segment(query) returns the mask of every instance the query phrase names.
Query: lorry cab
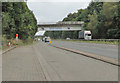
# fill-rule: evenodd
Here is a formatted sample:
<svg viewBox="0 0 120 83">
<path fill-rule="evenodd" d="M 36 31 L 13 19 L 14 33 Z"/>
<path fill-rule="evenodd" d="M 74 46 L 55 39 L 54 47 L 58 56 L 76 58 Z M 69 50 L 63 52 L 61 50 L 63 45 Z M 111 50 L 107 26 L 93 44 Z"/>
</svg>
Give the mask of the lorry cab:
<svg viewBox="0 0 120 83">
<path fill-rule="evenodd" d="M 92 39 L 92 36 L 91 31 L 82 30 L 84 31 L 79 31 L 79 39 L 83 39 L 88 40 Z"/>
<path fill-rule="evenodd" d="M 86 39 L 87 40 L 92 39 L 91 31 L 84 31 L 84 39 Z"/>
</svg>

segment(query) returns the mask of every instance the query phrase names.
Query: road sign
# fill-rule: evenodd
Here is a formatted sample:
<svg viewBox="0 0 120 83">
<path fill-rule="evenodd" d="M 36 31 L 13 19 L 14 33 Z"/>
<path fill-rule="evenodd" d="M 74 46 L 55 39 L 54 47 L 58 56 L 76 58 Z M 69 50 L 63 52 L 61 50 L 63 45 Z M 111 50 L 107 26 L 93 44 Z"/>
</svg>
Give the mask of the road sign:
<svg viewBox="0 0 120 83">
<path fill-rule="evenodd" d="M 35 36 L 43 36 L 46 31 L 45 30 L 41 30 L 41 31 L 36 32 Z"/>
<path fill-rule="evenodd" d="M 70 27 L 67 28 L 70 29 Z"/>
</svg>

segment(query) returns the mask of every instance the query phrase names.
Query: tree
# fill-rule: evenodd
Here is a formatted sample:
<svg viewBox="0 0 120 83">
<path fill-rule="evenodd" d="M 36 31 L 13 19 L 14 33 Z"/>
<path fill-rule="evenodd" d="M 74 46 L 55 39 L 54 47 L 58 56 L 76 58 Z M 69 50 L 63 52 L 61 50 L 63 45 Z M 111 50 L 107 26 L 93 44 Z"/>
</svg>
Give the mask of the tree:
<svg viewBox="0 0 120 83">
<path fill-rule="evenodd" d="M 35 17 L 32 11 L 29 10 L 25 2 L 3 2 L 2 5 L 2 18 L 3 22 L 2 20 L 3 28 L 2 27 L 3 31 L 3 35 L 4 35 L 8 36 L 6 37 L 10 39 L 13 38 L 15 38 L 15 34 L 17 33 L 19 34 L 19 38 L 25 40 L 28 38 L 33 38 L 35 33 L 36 33 L 37 29 L 37 22 Z"/>
<path fill-rule="evenodd" d="M 77 13 L 72 13 L 74 14 L 70 13 L 65 19 L 64 17 L 63 21 L 82 21 L 86 22 L 84 24 L 83 30 L 91 30 L 92 32 L 93 39 L 94 38 L 120 38 L 120 27 L 119 29 L 120 23 L 120 2 L 91 2 L 87 8 L 85 9 L 79 9 Z M 113 37 L 109 36 L 111 35 L 115 35 Z M 73 39 L 75 37 L 74 35 Z M 71 34 L 73 34 L 72 32 Z"/>
</svg>

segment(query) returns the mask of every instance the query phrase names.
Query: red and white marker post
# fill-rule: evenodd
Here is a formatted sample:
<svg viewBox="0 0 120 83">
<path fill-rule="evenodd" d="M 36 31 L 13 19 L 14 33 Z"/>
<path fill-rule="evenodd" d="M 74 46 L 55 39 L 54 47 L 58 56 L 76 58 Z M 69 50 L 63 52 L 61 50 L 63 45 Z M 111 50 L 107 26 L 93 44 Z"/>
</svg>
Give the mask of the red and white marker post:
<svg viewBox="0 0 120 83">
<path fill-rule="evenodd" d="M 16 34 L 16 41 L 18 41 L 18 34 Z"/>
<path fill-rule="evenodd" d="M 8 47 L 11 47 L 11 45 L 9 41 L 8 43 Z"/>
</svg>

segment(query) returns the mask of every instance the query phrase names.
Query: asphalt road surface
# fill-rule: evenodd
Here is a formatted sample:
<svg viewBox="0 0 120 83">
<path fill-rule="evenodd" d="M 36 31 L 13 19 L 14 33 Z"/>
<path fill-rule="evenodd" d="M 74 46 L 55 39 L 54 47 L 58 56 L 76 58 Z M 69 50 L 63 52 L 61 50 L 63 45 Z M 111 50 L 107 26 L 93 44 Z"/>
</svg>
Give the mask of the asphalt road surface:
<svg viewBox="0 0 120 83">
<path fill-rule="evenodd" d="M 114 45 L 102 44 L 88 43 L 84 43 L 74 42 L 68 41 L 70 42 L 64 41 L 52 41 L 52 43 L 53 45 L 62 47 L 69 48 L 76 50 L 78 50 L 84 52 L 90 53 L 94 54 L 108 57 L 113 58 L 117 60 L 118 60 L 118 45 Z"/>
<path fill-rule="evenodd" d="M 77 54 L 63 50 L 56 48 L 42 42 L 36 43 L 38 44 L 28 46 L 18 47 L 2 55 L 2 71 L 3 81 L 118 81 L 118 67 L 114 65 L 109 64 L 104 62 L 87 57 Z"/>
</svg>

